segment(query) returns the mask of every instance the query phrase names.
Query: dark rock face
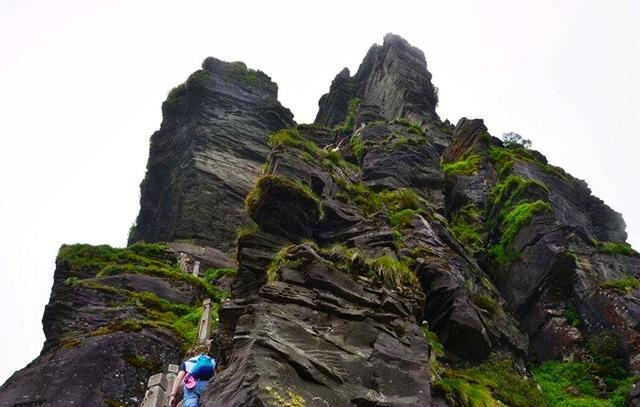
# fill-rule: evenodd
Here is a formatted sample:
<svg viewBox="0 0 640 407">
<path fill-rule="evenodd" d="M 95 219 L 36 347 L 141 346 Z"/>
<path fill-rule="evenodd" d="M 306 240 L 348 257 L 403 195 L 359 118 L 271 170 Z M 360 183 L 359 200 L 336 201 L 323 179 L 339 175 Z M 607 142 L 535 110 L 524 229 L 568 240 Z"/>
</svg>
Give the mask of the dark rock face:
<svg viewBox="0 0 640 407">
<path fill-rule="evenodd" d="M 203 64 L 203 69 L 192 74 L 187 82 L 174 90 L 163 105 L 163 121 L 160 129 L 152 137 L 146 177 L 141 186 L 141 208 L 136 224 L 129 238 L 130 242 L 142 241 L 151 242 L 191 239 L 226 252 L 233 246 L 236 228 L 249 222 L 242 205 L 244 198 L 261 172 L 260 166 L 268 154 L 267 137 L 271 132 L 293 125 L 292 114 L 277 101 L 277 86 L 262 72 L 249 69 L 241 62 L 229 63 L 209 57 Z"/>
<path fill-rule="evenodd" d="M 60 259 L 57 264 L 51 297 L 43 317 L 43 326 L 46 339 L 41 355 L 23 369 L 15 373 L 0 389 L 0 406 L 58 406 L 81 405 L 92 406 L 107 405 L 109 401 L 128 406 L 138 406 L 144 395 L 146 381 L 149 376 L 162 368 L 166 362 L 178 360 L 181 356 L 180 343 L 173 332 L 164 328 L 141 325 L 146 318 L 140 307 L 128 299 L 126 292 L 152 293 L 172 304 L 192 304 L 204 295 L 196 287 L 163 278 L 141 274 L 122 274 L 97 278 L 94 271 L 72 267 L 67 261 Z"/>
<path fill-rule="evenodd" d="M 289 258 L 302 263 L 298 266 L 282 268 L 281 281 L 266 284 L 260 289 L 258 301 L 246 306 L 236 325 L 231 364 L 204 393 L 204 405 L 268 405 L 278 402 L 306 405 L 408 405 L 427 405 L 430 399 L 429 388 L 429 376 L 424 361 L 428 356 L 428 349 L 415 318 L 409 312 L 413 298 L 372 287 L 365 281 L 354 280 L 342 271 L 334 267 L 310 247 L 297 246 Z"/>
<path fill-rule="evenodd" d="M 224 370 L 206 387 L 201 406 L 446 406 L 468 396 L 441 385 L 448 379 L 481 388 L 483 380 L 467 384 L 466 371 L 506 359 L 516 378 L 528 374 L 527 367 L 549 360 L 590 361 L 592 340 L 607 337 L 628 373 L 640 373 L 640 256 L 624 243 L 626 235 L 623 217 L 592 195 L 586 183 L 549 164 L 541 153 L 493 138 L 481 119 L 460 119 L 455 127 L 436 115 L 437 95 L 422 52 L 391 33 L 382 44 L 371 47 L 354 76 L 345 68 L 332 82 L 329 93 L 321 97 L 316 122 L 280 132 L 267 142 L 267 134 L 294 125 L 290 112 L 277 102 L 277 86 L 263 73 L 211 58 L 163 103 L 163 124 L 152 138 L 147 174 L 142 185 L 141 212 L 129 240 L 168 241 L 167 245 L 132 245 L 127 249 L 75 246 L 75 258 L 60 254 L 50 301 L 42 320 L 47 340 L 40 356 L 0 387 L 0 406 L 138 405 L 143 396 L 146 377 L 179 360 L 193 338 L 185 335 L 202 299 L 211 296 L 219 316 L 213 353 Z M 201 264 L 200 278 L 178 272 L 178 260 Z M 628 394 L 628 405 L 640 404 L 638 383 Z M 516 405 L 490 389 L 496 405 Z M 218 292 L 225 287 L 231 291 L 229 299 Z"/>
<path fill-rule="evenodd" d="M 431 82 L 431 75 L 428 71 L 424 53 L 397 35 L 387 34 L 382 46 L 375 45 L 370 49 L 359 68 L 358 72 L 352 78 L 346 68 L 339 73 L 332 83 L 329 93 L 322 96 L 319 103 L 319 111 L 314 123 L 333 126 L 343 122 L 347 115 L 348 101 L 353 98 L 360 98 L 364 104 L 379 106 L 381 116 L 386 119 L 407 118 L 416 121 L 440 121 L 435 111 L 438 101 L 437 91 Z"/>
</svg>

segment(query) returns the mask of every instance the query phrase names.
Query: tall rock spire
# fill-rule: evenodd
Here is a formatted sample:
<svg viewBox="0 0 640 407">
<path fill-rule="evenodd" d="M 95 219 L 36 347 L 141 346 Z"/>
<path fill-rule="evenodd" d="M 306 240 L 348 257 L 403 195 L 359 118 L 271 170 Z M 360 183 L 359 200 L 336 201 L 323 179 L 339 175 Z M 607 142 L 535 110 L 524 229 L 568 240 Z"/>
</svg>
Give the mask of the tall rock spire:
<svg viewBox="0 0 640 407">
<path fill-rule="evenodd" d="M 163 121 L 160 129 L 152 136 L 146 176 L 141 185 L 140 213 L 129 237 L 130 243 L 141 241 L 151 242 L 184 239 L 194 240 L 225 251 L 231 248 L 237 228 L 247 222 L 242 205 L 245 196 L 261 172 L 260 166 L 268 154 L 267 138 L 271 132 L 293 125 L 293 115 L 277 101 L 277 85 L 264 73 L 247 68 L 243 62 L 227 63 L 211 57 L 203 62 L 202 69 L 192 74 L 187 81 L 173 90 L 163 104 Z"/>
<path fill-rule="evenodd" d="M 363 60 L 356 74 L 352 78 L 346 68 L 339 73 L 332 83 L 329 93 L 322 96 L 319 102 L 319 110 L 314 123 L 332 126 L 341 123 L 347 115 L 349 99 L 358 98 L 365 104 L 378 106 L 384 119 L 409 118 L 416 121 L 427 121 L 440 120 L 435 110 L 438 102 L 437 90 L 431 82 L 431 75 L 427 68 L 424 52 L 412 46 L 404 39 L 394 34 L 387 34 L 382 45 L 373 45 Z"/>
</svg>

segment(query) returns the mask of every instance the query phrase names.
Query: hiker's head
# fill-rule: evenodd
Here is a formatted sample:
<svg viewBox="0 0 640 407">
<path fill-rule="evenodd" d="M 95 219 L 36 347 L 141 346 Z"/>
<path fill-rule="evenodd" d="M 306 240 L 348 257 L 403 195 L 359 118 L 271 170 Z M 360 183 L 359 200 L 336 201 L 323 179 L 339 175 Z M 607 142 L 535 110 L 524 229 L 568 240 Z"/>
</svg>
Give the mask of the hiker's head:
<svg viewBox="0 0 640 407">
<path fill-rule="evenodd" d="M 193 346 L 192 346 L 188 352 L 187 355 L 188 357 L 192 357 L 196 355 L 203 354 L 208 354 L 209 350 L 209 346 L 205 344 L 197 344 Z"/>
</svg>

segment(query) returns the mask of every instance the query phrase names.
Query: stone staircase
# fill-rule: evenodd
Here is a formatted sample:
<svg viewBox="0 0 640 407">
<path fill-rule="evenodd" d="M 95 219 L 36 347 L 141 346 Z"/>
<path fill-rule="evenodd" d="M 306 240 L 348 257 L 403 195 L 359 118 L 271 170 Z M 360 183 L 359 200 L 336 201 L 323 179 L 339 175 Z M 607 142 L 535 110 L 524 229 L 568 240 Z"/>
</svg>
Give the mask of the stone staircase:
<svg viewBox="0 0 640 407">
<path fill-rule="evenodd" d="M 158 373 L 151 376 L 148 381 L 147 388 L 141 407 L 169 407 L 169 402 L 171 389 L 178 373 L 179 366 L 175 364 L 168 364 L 166 372 Z M 211 337 L 211 299 L 207 299 L 203 301 L 203 310 L 201 318 L 199 322 L 197 343 L 205 343 L 209 344 Z M 177 406 L 182 407 L 182 401 Z"/>
</svg>

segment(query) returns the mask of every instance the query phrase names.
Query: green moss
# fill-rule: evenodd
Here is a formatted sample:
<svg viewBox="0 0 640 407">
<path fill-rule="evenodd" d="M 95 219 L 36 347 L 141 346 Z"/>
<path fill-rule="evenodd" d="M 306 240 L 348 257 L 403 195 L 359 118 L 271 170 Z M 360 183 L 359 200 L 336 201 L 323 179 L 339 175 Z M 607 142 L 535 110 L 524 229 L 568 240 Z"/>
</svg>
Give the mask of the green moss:
<svg viewBox="0 0 640 407">
<path fill-rule="evenodd" d="M 566 320 L 568 324 L 574 327 L 579 327 L 582 323 L 582 321 L 579 313 L 577 309 L 574 305 L 570 305 L 566 307 L 564 314 Z"/>
<path fill-rule="evenodd" d="M 361 183 L 350 183 L 345 185 L 347 192 L 347 196 L 348 200 L 358 206 L 366 217 L 380 210 L 385 209 L 392 214 L 408 209 L 419 210 L 425 206 L 423 201 L 414 190 L 406 188 L 375 192 Z"/>
<path fill-rule="evenodd" d="M 357 108 L 361 103 L 361 99 L 357 98 L 351 98 L 348 104 L 347 111 L 347 115 L 343 124 L 338 129 L 344 132 L 349 132 L 353 130 L 354 121 L 355 117 L 355 112 Z"/>
<path fill-rule="evenodd" d="M 444 394 L 446 399 L 454 406 L 498 406 L 502 407 L 506 405 L 513 407 L 541 407 L 546 405 L 543 396 L 538 390 L 535 380 L 524 378 L 514 369 L 513 363 L 507 359 L 498 359 L 493 356 L 490 360 L 477 366 L 461 370 L 453 370 L 449 369 L 444 372 L 442 380 L 436 383 L 435 387 Z"/>
<path fill-rule="evenodd" d="M 518 254 L 512 249 L 512 243 L 521 228 L 529 224 L 534 216 L 547 212 L 551 210 L 551 204 L 540 200 L 534 202 L 524 201 L 517 204 L 504 218 L 501 223 L 503 231 L 499 243 L 491 247 L 489 251 L 495 261 L 502 264 L 510 262 L 518 258 Z"/>
<path fill-rule="evenodd" d="M 416 274 L 411 270 L 405 261 L 397 259 L 388 255 L 377 257 L 370 257 L 365 255 L 360 249 L 354 248 L 348 248 L 340 243 L 327 248 L 322 249 L 321 252 L 326 255 L 337 265 L 348 272 L 354 275 L 366 275 L 381 284 L 389 288 L 394 289 L 405 287 L 418 287 L 418 280 Z"/>
<path fill-rule="evenodd" d="M 436 333 L 429 330 L 427 325 L 423 325 L 422 329 L 424 336 L 429 348 L 429 360 L 428 362 L 430 374 L 432 382 L 436 382 L 441 379 L 442 368 L 439 361 L 439 358 L 443 357 L 445 353 L 444 351 L 444 347 L 440 341 Z"/>
<path fill-rule="evenodd" d="M 239 240 L 246 236 L 252 235 L 253 234 L 259 231 L 259 229 L 258 225 L 252 222 L 252 223 L 239 227 L 237 231 L 236 232 L 236 240 Z"/>
<path fill-rule="evenodd" d="M 478 307 L 486 311 L 491 315 L 495 314 L 499 311 L 500 307 L 499 302 L 490 296 L 485 294 L 475 293 L 471 297 L 474 304 Z"/>
<path fill-rule="evenodd" d="M 468 204 L 452 214 L 449 229 L 456 238 L 471 254 L 476 255 L 484 251 L 486 233 L 483 220 L 484 216 L 482 211 L 478 207 L 473 204 Z"/>
<path fill-rule="evenodd" d="M 610 254 L 614 255 L 637 256 L 638 254 L 628 243 L 620 242 L 598 242 L 596 248 L 599 253 Z"/>
<path fill-rule="evenodd" d="M 460 160 L 454 162 L 448 163 L 443 163 L 441 167 L 446 176 L 463 175 L 472 175 L 478 171 L 484 159 L 479 155 L 474 154 Z"/>
<path fill-rule="evenodd" d="M 390 217 L 390 223 L 392 227 L 398 230 L 405 229 L 409 225 L 411 221 L 419 212 L 414 209 L 404 209 L 394 213 Z"/>
<path fill-rule="evenodd" d="M 186 96 L 187 88 L 185 82 L 173 88 L 168 94 L 167 98 L 164 103 L 165 106 L 169 108 L 176 108 L 183 101 Z"/>
<path fill-rule="evenodd" d="M 268 282 L 273 282 L 278 281 L 280 273 L 281 267 L 297 267 L 302 263 L 301 260 L 291 259 L 288 258 L 291 250 L 297 246 L 292 245 L 283 248 L 276 254 L 274 258 L 270 264 L 267 268 L 266 273 Z"/>
<path fill-rule="evenodd" d="M 277 148 L 283 146 L 289 146 L 302 149 L 313 157 L 320 157 L 323 152 L 316 144 L 302 136 L 300 132 L 297 128 L 292 128 L 288 129 L 283 129 L 270 135 L 268 143 L 271 148 Z"/>
<path fill-rule="evenodd" d="M 113 399 L 104 399 L 104 402 L 107 407 L 125 407 L 127 406 L 123 403 Z"/>
<path fill-rule="evenodd" d="M 237 273 L 237 269 L 229 268 L 221 268 L 213 269 L 211 268 L 204 271 L 204 278 L 209 284 L 213 285 L 221 278 L 234 278 Z"/>
<path fill-rule="evenodd" d="M 551 407 L 577 406 L 588 407 L 624 407 L 624 396 L 628 391 L 636 378 L 631 377 L 615 380 L 614 388 L 603 393 L 597 382 L 602 378 L 600 369 L 595 364 L 586 362 L 571 362 L 549 361 L 533 369 L 534 374 L 543 390 L 547 404 Z"/>
<path fill-rule="evenodd" d="M 606 282 L 601 283 L 601 287 L 607 289 L 615 290 L 621 294 L 626 294 L 630 292 L 635 289 L 640 289 L 640 280 L 634 276 L 628 275 L 624 277 L 619 279 L 604 281 Z"/>
<path fill-rule="evenodd" d="M 299 195 L 315 202 L 319 210 L 319 199 L 309 186 L 299 181 L 294 181 L 288 178 L 278 175 L 270 175 L 265 175 L 258 179 L 255 187 L 250 191 L 245 200 L 245 208 L 248 214 L 252 217 L 260 202 L 264 191 L 271 188 L 278 188 L 290 190 L 295 194 Z"/>
<path fill-rule="evenodd" d="M 133 319 L 129 318 L 116 321 L 106 326 L 101 327 L 91 332 L 88 336 L 99 336 L 109 334 L 116 332 L 140 332 L 142 329 L 142 325 L 140 321 Z"/>
<path fill-rule="evenodd" d="M 510 176 L 495 186 L 490 193 L 490 196 L 494 205 L 499 205 L 504 209 L 508 209 L 525 195 L 529 195 L 548 198 L 550 191 L 546 185 L 538 181 L 524 178 L 520 176 Z"/>
<path fill-rule="evenodd" d="M 128 364 L 136 368 L 140 368 L 152 372 L 158 367 L 157 364 L 153 363 L 147 359 L 146 355 L 124 355 L 123 358 Z"/>
<path fill-rule="evenodd" d="M 351 136 L 349 142 L 350 142 L 350 146 L 352 150 L 358 161 L 361 161 L 364 147 L 364 144 L 361 137 L 360 133 L 356 133 Z"/>
<path fill-rule="evenodd" d="M 371 271 L 370 275 L 376 278 L 389 288 L 410 287 L 414 287 L 418 285 L 417 275 L 403 262 L 390 256 L 386 255 L 373 259 L 369 264 Z"/>
</svg>

